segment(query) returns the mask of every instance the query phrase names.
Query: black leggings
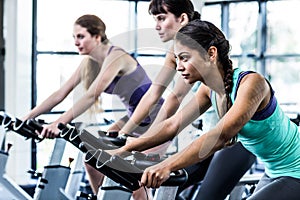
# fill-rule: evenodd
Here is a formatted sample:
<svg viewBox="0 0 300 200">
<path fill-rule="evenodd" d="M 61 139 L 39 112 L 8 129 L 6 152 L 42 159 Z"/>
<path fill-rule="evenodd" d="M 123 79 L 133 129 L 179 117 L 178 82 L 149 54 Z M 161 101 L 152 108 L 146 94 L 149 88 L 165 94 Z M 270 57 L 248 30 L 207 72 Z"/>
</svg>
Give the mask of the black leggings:
<svg viewBox="0 0 300 200">
<path fill-rule="evenodd" d="M 217 152 L 211 157 L 202 162 L 186 168 L 189 174 L 189 178 L 188 182 L 183 186 L 179 188 L 179 193 L 185 188 L 202 180 L 201 186 L 196 198 L 196 199 L 201 200 L 224 200 L 241 178 L 248 170 L 252 166 L 256 159 L 254 155 L 244 148 L 240 142 L 238 142 L 230 147 L 225 148 Z"/>
<path fill-rule="evenodd" d="M 263 200 L 268 199 L 277 200 L 281 200 L 285 199 L 290 200 L 299 200 L 300 198 L 300 179 L 298 179 L 290 177 L 281 177 L 273 179 L 268 177 L 265 173 L 259 182 L 254 192 L 254 194 L 247 200 Z"/>
</svg>

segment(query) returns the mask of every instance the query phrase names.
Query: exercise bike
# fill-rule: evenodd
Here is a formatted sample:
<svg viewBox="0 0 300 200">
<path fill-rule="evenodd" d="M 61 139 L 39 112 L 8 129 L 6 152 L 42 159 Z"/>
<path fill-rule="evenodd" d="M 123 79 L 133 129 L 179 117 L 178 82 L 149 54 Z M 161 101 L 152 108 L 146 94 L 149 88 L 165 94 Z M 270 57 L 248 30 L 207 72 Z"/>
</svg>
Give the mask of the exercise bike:
<svg viewBox="0 0 300 200">
<path fill-rule="evenodd" d="M 58 138 L 55 142 L 53 152 L 48 165 L 44 167 L 44 169 L 42 173 L 32 170 L 28 170 L 28 173 L 32 174 L 33 177 L 37 177 L 38 179 L 33 197 L 28 194 L 19 186 L 6 176 L 5 171 L 6 164 L 8 156 L 8 150 L 4 152 L 1 150 L 1 167 L 0 165 L 1 173 L 1 182 L 3 187 L 1 187 L 3 192 L 6 196 L 0 195 L 5 199 L 32 199 L 36 200 L 45 199 L 68 199 L 61 194 L 60 190 L 65 188 L 67 183 L 70 172 L 70 165 L 73 159 L 70 159 L 69 166 L 64 166 L 60 165 L 60 163 L 66 142 L 64 139 Z M 41 124 L 33 120 L 22 121 L 15 117 L 11 117 L 8 113 L 1 112 L 0 117 L 1 125 L 5 131 L 5 132 L 12 131 L 19 134 L 27 139 L 34 139 L 37 143 L 41 142 L 45 139 L 36 134 L 36 131 L 42 131 L 43 128 Z"/>
<path fill-rule="evenodd" d="M 124 159 L 116 155 L 112 156 L 104 151 L 106 150 L 118 148 L 116 144 L 115 140 L 105 134 L 101 137 L 97 138 L 84 129 L 79 131 L 74 127 L 67 125 L 59 124 L 58 128 L 61 130 L 60 136 L 71 143 L 85 154 L 85 162 L 87 163 L 109 178 L 113 182 L 100 188 L 100 192 L 97 199 L 130 199 L 132 192 L 140 188 L 139 182 L 141 178 L 144 169 L 147 167 L 157 163 L 158 162 L 149 162 L 141 159 L 142 156 L 136 156 L 134 152 L 132 155 L 132 159 Z M 154 199 L 175 199 L 176 190 L 179 185 L 184 184 L 187 179 L 187 172 L 183 169 L 172 173 L 169 179 L 163 183 L 159 190 L 155 191 Z M 128 137 L 123 135 L 115 138 L 118 142 L 123 141 Z"/>
</svg>

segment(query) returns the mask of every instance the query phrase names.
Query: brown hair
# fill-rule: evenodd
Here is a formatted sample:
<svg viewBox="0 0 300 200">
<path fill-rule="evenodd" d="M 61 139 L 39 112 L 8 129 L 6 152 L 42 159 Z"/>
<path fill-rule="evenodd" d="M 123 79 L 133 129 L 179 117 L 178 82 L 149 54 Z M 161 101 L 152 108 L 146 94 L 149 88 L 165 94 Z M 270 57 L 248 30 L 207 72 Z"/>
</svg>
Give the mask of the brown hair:
<svg viewBox="0 0 300 200">
<path fill-rule="evenodd" d="M 93 36 L 97 35 L 101 36 L 101 42 L 105 44 L 109 43 L 105 32 L 106 31 L 106 27 L 104 23 L 100 18 L 95 15 L 92 15 L 88 14 L 80 17 L 75 21 L 75 24 L 79 25 L 87 29 L 88 32 Z"/>
</svg>

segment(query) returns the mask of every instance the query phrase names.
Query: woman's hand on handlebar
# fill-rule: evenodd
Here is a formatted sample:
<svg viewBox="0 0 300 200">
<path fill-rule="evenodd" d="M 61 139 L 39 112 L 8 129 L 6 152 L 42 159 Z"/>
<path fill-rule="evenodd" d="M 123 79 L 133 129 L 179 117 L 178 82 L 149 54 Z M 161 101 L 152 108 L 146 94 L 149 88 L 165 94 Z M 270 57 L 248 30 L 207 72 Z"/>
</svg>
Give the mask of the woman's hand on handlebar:
<svg viewBox="0 0 300 200">
<path fill-rule="evenodd" d="M 141 179 L 141 186 L 145 186 L 149 188 L 156 188 L 160 187 L 162 183 L 169 179 L 171 171 L 165 164 L 164 166 L 164 162 L 162 162 L 152 166 L 145 169 Z"/>
<path fill-rule="evenodd" d="M 44 125 L 43 128 L 42 132 L 39 133 L 43 138 L 47 138 L 52 139 L 58 137 L 59 135 L 60 130 L 57 127 L 58 123 L 56 122 L 54 122 L 48 125 Z"/>
</svg>

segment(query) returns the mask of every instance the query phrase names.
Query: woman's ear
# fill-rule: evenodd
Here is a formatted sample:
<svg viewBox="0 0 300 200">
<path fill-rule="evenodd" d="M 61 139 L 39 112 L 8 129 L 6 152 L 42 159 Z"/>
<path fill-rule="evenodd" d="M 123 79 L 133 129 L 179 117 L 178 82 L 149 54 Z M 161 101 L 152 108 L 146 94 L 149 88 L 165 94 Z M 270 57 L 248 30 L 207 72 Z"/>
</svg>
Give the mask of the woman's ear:
<svg viewBox="0 0 300 200">
<path fill-rule="evenodd" d="M 215 61 L 217 57 L 217 48 L 215 46 L 211 46 L 210 48 L 209 46 L 208 53 L 210 61 Z"/>
<path fill-rule="evenodd" d="M 98 36 L 97 34 L 96 39 L 99 43 L 101 43 L 102 37 L 99 35 Z"/>
<path fill-rule="evenodd" d="M 186 13 L 182 13 L 180 17 L 180 22 L 181 26 L 183 26 L 187 25 L 189 21 L 188 16 Z"/>
</svg>

